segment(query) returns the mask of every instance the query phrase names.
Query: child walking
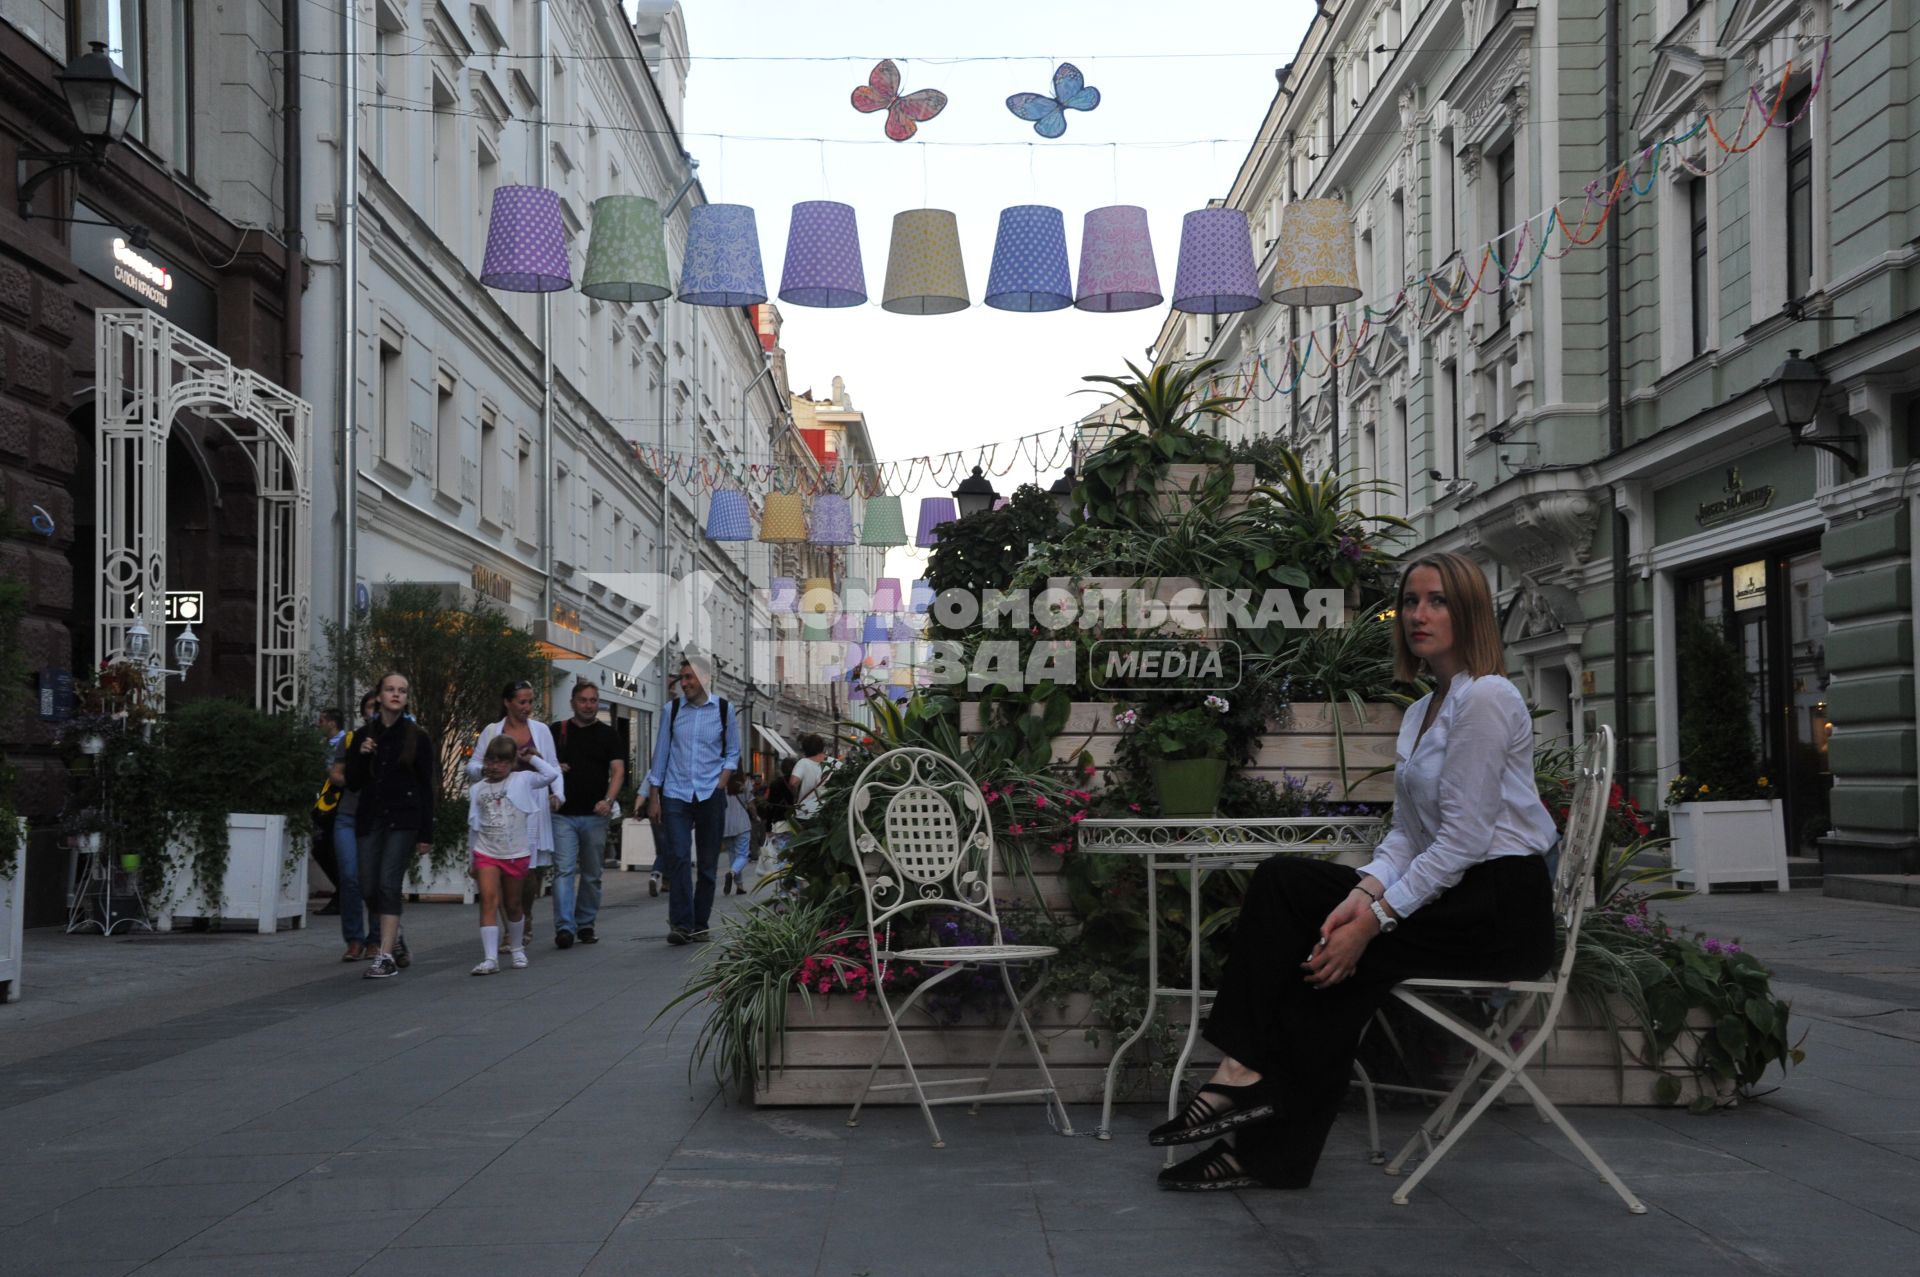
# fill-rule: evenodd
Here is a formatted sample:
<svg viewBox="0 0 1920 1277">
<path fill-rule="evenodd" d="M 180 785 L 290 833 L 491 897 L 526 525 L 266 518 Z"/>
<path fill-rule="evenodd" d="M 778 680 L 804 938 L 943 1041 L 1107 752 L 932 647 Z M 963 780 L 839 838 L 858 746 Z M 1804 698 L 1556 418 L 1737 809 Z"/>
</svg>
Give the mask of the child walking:
<svg viewBox="0 0 1920 1277">
<path fill-rule="evenodd" d="M 531 869 L 534 847 L 530 817 L 546 803 L 545 790 L 561 778 L 558 768 L 535 751 L 523 755 L 531 770 L 514 770 L 522 757 L 519 744 L 503 734 L 489 741 L 482 758 L 482 779 L 470 788 L 469 824 L 474 876 L 479 889 L 483 960 L 471 970 L 475 977 L 499 972 L 500 914 L 504 896 L 511 963 L 516 969 L 529 966 L 525 945 L 525 920 L 520 885 Z"/>
<path fill-rule="evenodd" d="M 731 850 L 731 864 L 725 878 L 724 894 L 746 893 L 745 873 L 751 852 L 753 817 L 745 799 L 746 773 L 736 770 L 728 780 L 723 833 L 723 846 Z"/>
</svg>

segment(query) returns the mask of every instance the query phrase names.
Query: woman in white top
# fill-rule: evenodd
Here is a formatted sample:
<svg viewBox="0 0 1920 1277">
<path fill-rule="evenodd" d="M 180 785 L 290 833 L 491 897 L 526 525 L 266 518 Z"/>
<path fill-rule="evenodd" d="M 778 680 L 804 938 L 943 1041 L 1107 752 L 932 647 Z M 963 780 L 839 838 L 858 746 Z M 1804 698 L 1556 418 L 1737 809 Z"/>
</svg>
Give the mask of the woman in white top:
<svg viewBox="0 0 1920 1277">
<path fill-rule="evenodd" d="M 816 732 L 803 737 L 800 748 L 802 756 L 795 764 L 788 782 L 794 798 L 794 815 L 803 818 L 810 817 L 817 812 L 821 804 L 820 790 L 825 780 L 826 740 Z"/>
<path fill-rule="evenodd" d="M 496 737 L 507 736 L 518 748 L 517 771 L 533 770 L 527 755 L 532 752 L 558 767 L 558 755 L 549 726 L 533 716 L 534 694 L 532 682 L 518 681 L 502 688 L 503 719 L 484 728 L 466 769 L 470 781 L 481 778 L 486 749 Z M 564 776 L 550 787 L 548 800 L 529 818 L 533 844 L 532 871 L 517 884 L 522 892 L 527 925 L 531 928 L 533 901 L 539 896 L 539 870 L 551 866 L 553 849 L 552 814 L 566 798 Z"/>
<path fill-rule="evenodd" d="M 1193 1143 L 1236 1132 L 1160 1175 L 1161 1186 L 1182 1191 L 1307 1186 L 1348 1084 L 1360 1032 L 1396 982 L 1414 976 L 1479 979 L 1529 978 L 1549 968 L 1555 947 L 1551 884 L 1544 859 L 1557 834 L 1535 788 L 1533 727 L 1524 698 L 1503 674 L 1504 658 L 1486 577 L 1471 559 L 1442 553 L 1414 561 L 1402 573 L 1395 633 L 1396 677 L 1408 682 L 1424 670 L 1437 689 L 1406 712 L 1397 746 L 1393 828 L 1363 870 L 1282 854 L 1258 869 L 1234 932 L 1234 949 L 1204 1036 L 1225 1058 L 1183 1113 L 1150 1133 L 1154 1145 Z"/>
<path fill-rule="evenodd" d="M 532 818 L 548 810 L 546 791 L 562 777 L 559 768 L 535 752 L 521 750 L 509 737 L 497 735 L 481 753 L 482 779 L 471 787 L 468 820 L 472 872 L 479 889 L 483 959 L 470 973 L 477 976 L 497 973 L 500 935 L 499 916 L 504 897 L 511 962 L 517 970 L 529 966 L 525 945 L 526 920 L 519 890 L 533 859 Z M 530 766 L 525 770 L 515 770 L 523 760 Z"/>
</svg>

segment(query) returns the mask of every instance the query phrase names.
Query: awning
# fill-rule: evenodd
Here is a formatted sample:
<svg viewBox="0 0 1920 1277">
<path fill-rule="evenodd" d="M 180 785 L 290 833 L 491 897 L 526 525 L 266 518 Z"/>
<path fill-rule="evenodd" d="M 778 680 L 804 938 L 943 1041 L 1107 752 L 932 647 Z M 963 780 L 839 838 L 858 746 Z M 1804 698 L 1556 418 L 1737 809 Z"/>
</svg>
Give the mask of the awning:
<svg viewBox="0 0 1920 1277">
<path fill-rule="evenodd" d="M 779 756 L 785 758 L 798 758 L 798 752 L 784 740 L 777 732 L 763 724 L 755 723 L 755 729 L 766 742 L 771 745 Z"/>
</svg>

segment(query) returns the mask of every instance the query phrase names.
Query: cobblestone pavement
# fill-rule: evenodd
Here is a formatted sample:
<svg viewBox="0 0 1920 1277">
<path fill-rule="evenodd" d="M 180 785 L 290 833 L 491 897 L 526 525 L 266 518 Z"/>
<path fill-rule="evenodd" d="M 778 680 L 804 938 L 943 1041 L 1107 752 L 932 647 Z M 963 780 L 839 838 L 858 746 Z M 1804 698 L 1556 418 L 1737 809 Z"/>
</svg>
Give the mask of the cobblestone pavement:
<svg viewBox="0 0 1920 1277">
<path fill-rule="evenodd" d="M 1157 1158 L 1140 1136 L 1158 1116 L 1149 1105 L 1124 1109 L 1114 1142 L 1054 1136 L 1037 1108 L 950 1113 L 945 1150 L 929 1149 L 916 1111 L 879 1108 L 851 1131 L 838 1110 L 754 1110 L 687 1072 L 688 1031 L 649 1027 L 698 953 L 664 946 L 665 911 L 637 875 L 611 874 L 599 945 L 558 952 L 543 938 L 529 970 L 473 980 L 474 911 L 449 904 L 409 908 L 412 969 L 382 984 L 341 963 L 333 919 L 271 937 L 232 933 L 107 940 L 29 932 L 24 1002 L 0 1008 L 0 1273 L 203 1273 L 239 1265 L 279 1274 L 578 1273 L 904 1275 L 1359 1273 L 1786 1273 L 1907 1271 L 1920 1236 L 1920 913 L 1809 894 L 1721 894 L 1669 907 L 1671 916 L 1743 943 L 1774 965 L 1806 1036 L 1807 1062 L 1762 1098 L 1709 1118 L 1643 1110 L 1577 1109 L 1573 1119 L 1652 1209 L 1632 1218 L 1551 1130 L 1519 1108 L 1494 1113 L 1402 1209 L 1387 1202 L 1393 1183 L 1364 1161 L 1358 1114 L 1337 1128 L 1314 1189 L 1177 1198 L 1153 1188 Z M 1410 1129 L 1413 1111 L 1386 1114 L 1388 1140 Z"/>
</svg>

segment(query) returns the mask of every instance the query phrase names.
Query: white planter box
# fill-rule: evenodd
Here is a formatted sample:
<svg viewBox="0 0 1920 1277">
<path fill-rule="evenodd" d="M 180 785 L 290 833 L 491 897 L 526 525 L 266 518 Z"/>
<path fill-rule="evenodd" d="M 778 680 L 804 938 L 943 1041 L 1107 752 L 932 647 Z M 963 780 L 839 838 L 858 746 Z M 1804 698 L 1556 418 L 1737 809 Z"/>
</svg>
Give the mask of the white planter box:
<svg viewBox="0 0 1920 1277">
<path fill-rule="evenodd" d="M 221 902 L 208 901 L 196 882 L 184 848 L 170 847 L 170 866 L 162 893 L 165 902 L 156 910 L 155 930 L 171 931 L 175 917 L 236 919 L 256 922 L 259 934 L 273 934 L 282 919 L 301 929 L 306 926 L 308 855 L 308 841 L 288 829 L 285 816 L 236 812 L 228 817 L 229 850 Z"/>
<path fill-rule="evenodd" d="M 0 879 L 0 1003 L 18 1001 L 21 989 L 21 978 L 23 911 L 21 900 L 25 875 L 24 822 L 18 822 L 18 828 L 11 832 L 20 842 L 13 877 Z"/>
<path fill-rule="evenodd" d="M 1670 809 L 1675 884 L 1709 894 L 1714 885 L 1773 882 L 1782 892 L 1790 890 L 1781 800 L 1744 800 L 1736 801 L 1675 804 Z"/>
<path fill-rule="evenodd" d="M 471 906 L 476 900 L 476 887 L 467 863 L 459 863 L 439 872 L 431 871 L 427 857 L 416 857 L 409 867 L 405 881 L 405 892 L 419 895 L 423 901 L 457 901 Z"/>
<path fill-rule="evenodd" d="M 619 824 L 618 864 L 623 871 L 650 870 L 654 862 L 656 854 L 651 823 L 642 819 L 626 819 Z"/>
</svg>

